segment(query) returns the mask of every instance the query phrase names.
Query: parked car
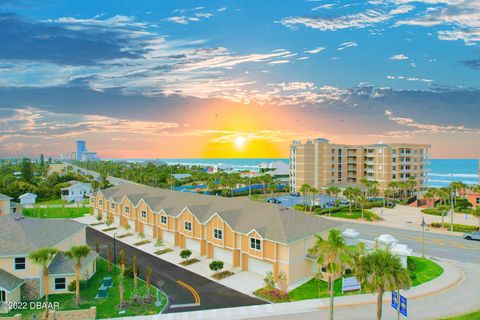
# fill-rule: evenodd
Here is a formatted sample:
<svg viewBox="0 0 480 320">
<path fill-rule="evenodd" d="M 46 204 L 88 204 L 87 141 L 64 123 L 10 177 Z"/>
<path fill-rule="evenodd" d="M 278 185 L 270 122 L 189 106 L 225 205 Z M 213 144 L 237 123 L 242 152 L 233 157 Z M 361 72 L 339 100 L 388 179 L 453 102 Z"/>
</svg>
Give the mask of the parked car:
<svg viewBox="0 0 480 320">
<path fill-rule="evenodd" d="M 280 204 L 282 202 L 276 198 L 267 198 L 266 201 L 270 203 Z"/>
<path fill-rule="evenodd" d="M 291 195 L 290 196 L 296 197 L 300 197 L 301 196 L 299 192 L 293 192 L 289 194 Z"/>
<path fill-rule="evenodd" d="M 463 237 L 468 240 L 480 240 L 480 231 L 472 231 L 474 232 L 469 232 L 464 234 Z"/>
</svg>

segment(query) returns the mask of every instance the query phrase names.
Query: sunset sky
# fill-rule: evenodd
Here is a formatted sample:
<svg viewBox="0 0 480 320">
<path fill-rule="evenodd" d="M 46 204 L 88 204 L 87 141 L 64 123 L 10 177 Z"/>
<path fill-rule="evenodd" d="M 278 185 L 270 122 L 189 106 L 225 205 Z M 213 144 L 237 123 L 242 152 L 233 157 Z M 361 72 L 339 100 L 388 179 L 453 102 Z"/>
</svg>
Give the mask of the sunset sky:
<svg viewBox="0 0 480 320">
<path fill-rule="evenodd" d="M 87 139 L 88 149 L 105 158 L 166 158 L 287 157 L 290 141 L 322 137 L 337 143 L 365 144 L 380 142 L 411 142 L 432 144 L 431 155 L 436 158 L 480 158 L 480 0 L 273 1 L 64 1 L 0 0 L 0 157 L 47 154 L 53 156 L 74 151 L 76 139 Z"/>
</svg>

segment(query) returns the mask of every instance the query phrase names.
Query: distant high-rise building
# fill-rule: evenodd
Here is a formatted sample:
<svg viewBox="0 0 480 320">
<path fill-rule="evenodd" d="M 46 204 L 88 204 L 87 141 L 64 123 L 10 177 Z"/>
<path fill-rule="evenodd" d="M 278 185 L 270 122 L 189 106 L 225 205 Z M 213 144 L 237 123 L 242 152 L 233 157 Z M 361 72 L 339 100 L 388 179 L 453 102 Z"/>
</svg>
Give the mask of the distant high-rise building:
<svg viewBox="0 0 480 320">
<path fill-rule="evenodd" d="M 428 151 L 431 145 L 423 144 L 395 143 L 381 143 L 369 145 L 348 145 L 332 144 L 326 139 L 315 139 L 304 142 L 294 141 L 290 147 L 290 186 L 293 191 L 299 191 L 304 183 L 321 190 L 333 185 L 343 188 L 350 185 L 359 185 L 362 179 L 379 181 L 379 189 L 386 189 L 391 181 L 404 181 L 414 177 L 419 187 L 428 183 Z"/>
<path fill-rule="evenodd" d="M 96 152 L 88 151 L 84 151 L 82 154 L 81 161 L 96 161 Z"/>
<path fill-rule="evenodd" d="M 77 161 L 81 161 L 82 159 L 82 155 L 86 150 L 86 141 L 84 140 L 77 140 L 76 143 L 77 148 L 76 155 L 76 159 Z"/>
</svg>

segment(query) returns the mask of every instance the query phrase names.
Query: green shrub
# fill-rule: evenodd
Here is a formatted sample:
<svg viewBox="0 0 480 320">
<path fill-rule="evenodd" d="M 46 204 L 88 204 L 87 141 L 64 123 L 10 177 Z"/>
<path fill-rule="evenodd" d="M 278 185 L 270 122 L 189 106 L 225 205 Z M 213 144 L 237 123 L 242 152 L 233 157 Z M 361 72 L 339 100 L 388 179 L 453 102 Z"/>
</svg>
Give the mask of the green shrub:
<svg viewBox="0 0 480 320">
<path fill-rule="evenodd" d="M 180 257 L 183 259 L 188 259 L 191 255 L 192 254 L 191 250 L 187 249 L 185 249 L 180 252 Z"/>
<path fill-rule="evenodd" d="M 421 210 L 422 213 L 431 215 L 442 216 L 442 212 L 444 216 L 448 213 L 442 209 L 434 208 L 426 208 Z"/>
<path fill-rule="evenodd" d="M 223 269 L 224 265 L 224 262 L 219 260 L 213 260 L 209 265 L 210 270 L 215 271 L 213 272 L 217 272 L 222 269 Z"/>
<path fill-rule="evenodd" d="M 300 211 L 304 211 L 305 209 L 303 204 L 296 204 L 294 207 L 294 209 Z"/>
<path fill-rule="evenodd" d="M 123 274 L 125 278 L 133 278 L 134 276 L 133 270 L 133 266 L 131 267 L 129 267 L 125 269 L 124 274 Z M 139 275 L 139 268 L 137 265 L 137 275 Z"/>
<path fill-rule="evenodd" d="M 68 284 L 67 290 L 71 292 L 75 292 L 76 290 L 76 281 L 74 280 Z M 87 281 L 85 280 L 80 280 L 79 282 L 80 288 L 81 290 L 86 288 L 87 286 Z"/>
<path fill-rule="evenodd" d="M 453 231 L 458 232 L 469 232 L 478 231 L 480 227 L 467 225 L 457 224 L 453 224 Z M 441 228 L 442 224 L 439 222 L 433 222 L 435 223 L 431 223 L 431 226 L 435 228 Z M 451 224 L 449 223 L 444 223 L 444 227 L 449 230 L 450 230 Z"/>
</svg>

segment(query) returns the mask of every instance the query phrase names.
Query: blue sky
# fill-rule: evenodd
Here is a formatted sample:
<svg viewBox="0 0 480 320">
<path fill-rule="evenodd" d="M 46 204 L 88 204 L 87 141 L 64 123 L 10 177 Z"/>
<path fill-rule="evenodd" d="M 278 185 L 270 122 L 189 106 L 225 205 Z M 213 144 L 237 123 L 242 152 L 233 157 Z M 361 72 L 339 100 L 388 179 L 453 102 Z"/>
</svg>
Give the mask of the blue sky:
<svg viewBox="0 0 480 320">
<path fill-rule="evenodd" d="M 90 146 L 104 156 L 184 157 L 207 156 L 219 153 L 223 146 L 229 155 L 242 156 L 241 150 L 228 151 L 233 140 L 241 134 L 252 147 L 244 156 L 264 156 L 254 145 L 270 146 L 274 155 L 285 156 L 291 139 L 323 136 L 340 143 L 370 143 L 380 141 L 415 141 L 432 144 L 432 154 L 437 157 L 477 157 L 479 148 L 480 90 L 480 1 L 445 0 L 301 1 L 86 1 L 11 1 L 0 1 L 0 156 L 45 153 L 55 155 L 71 151 L 74 139 L 87 138 Z M 189 148 L 172 147 L 171 138 L 175 137 Z M 248 126 L 242 119 L 256 117 Z"/>
</svg>

